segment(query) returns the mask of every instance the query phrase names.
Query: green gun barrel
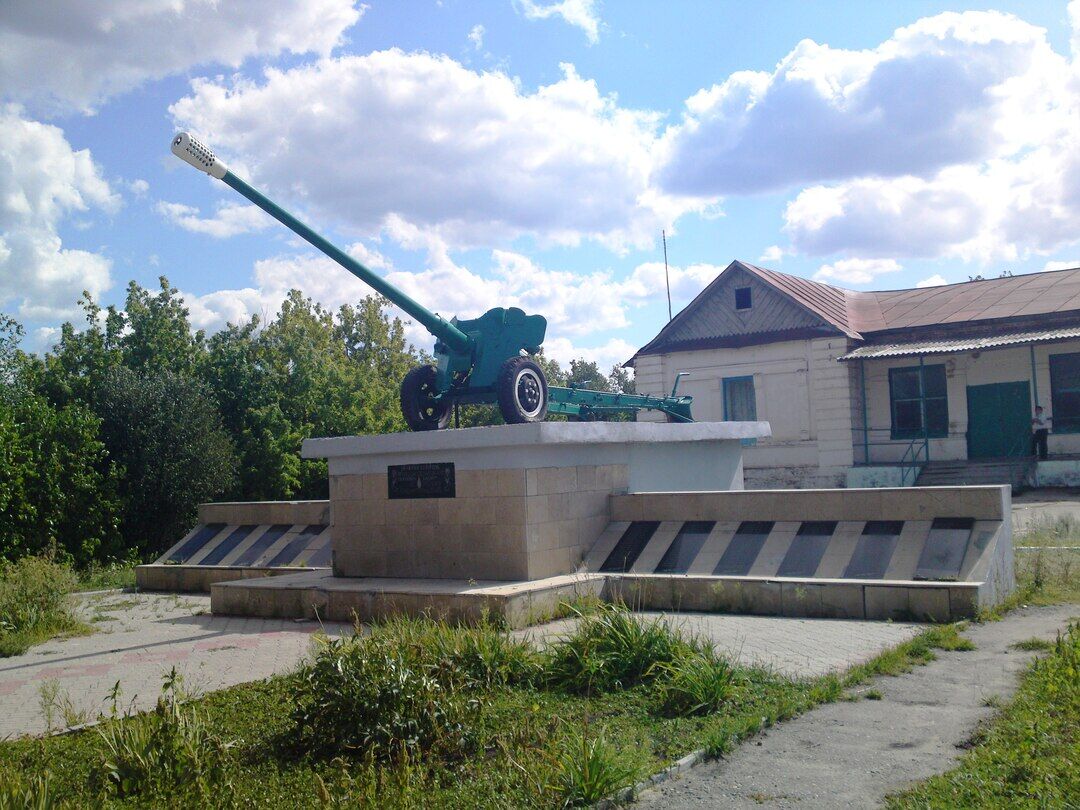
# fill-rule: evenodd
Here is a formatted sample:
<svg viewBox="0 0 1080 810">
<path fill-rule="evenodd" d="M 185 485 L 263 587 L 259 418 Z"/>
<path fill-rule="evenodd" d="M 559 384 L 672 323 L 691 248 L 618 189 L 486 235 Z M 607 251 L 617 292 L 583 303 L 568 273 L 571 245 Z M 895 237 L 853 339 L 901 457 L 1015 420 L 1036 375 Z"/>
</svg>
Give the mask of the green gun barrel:
<svg viewBox="0 0 1080 810">
<path fill-rule="evenodd" d="M 181 133 L 173 138 L 172 152 L 196 168 L 222 181 L 394 303 L 428 329 L 428 331 L 456 352 L 466 354 L 471 352 L 472 342 L 467 335 L 451 323 L 429 310 L 393 285 L 370 270 L 234 174 L 203 144 L 186 133 Z"/>
</svg>

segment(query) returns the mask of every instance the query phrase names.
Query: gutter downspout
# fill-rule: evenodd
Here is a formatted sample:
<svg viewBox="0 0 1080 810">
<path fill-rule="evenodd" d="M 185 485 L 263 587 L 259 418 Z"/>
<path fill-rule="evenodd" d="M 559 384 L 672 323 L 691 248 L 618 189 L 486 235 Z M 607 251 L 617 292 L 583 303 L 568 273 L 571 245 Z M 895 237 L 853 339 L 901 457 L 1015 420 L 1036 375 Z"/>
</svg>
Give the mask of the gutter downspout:
<svg viewBox="0 0 1080 810">
<path fill-rule="evenodd" d="M 862 393 L 862 415 L 863 425 L 864 463 L 870 465 L 869 451 L 868 430 L 868 412 L 867 391 L 866 368 L 866 362 L 864 358 L 860 358 L 860 370 Z"/>
<path fill-rule="evenodd" d="M 924 356 L 919 354 L 919 387 L 921 415 L 923 430 L 924 446 L 928 463 L 930 460 L 930 452 L 925 394 L 924 373 Z"/>
<path fill-rule="evenodd" d="M 1035 407 L 1039 406 L 1039 398 L 1037 382 L 1036 363 L 1034 349 L 1034 343 L 1030 343 L 1029 347 L 1031 370 L 1032 389 Z M 1038 460 L 1036 460 L 1033 469 L 1033 486 L 1039 487 L 1038 464 Z"/>
</svg>

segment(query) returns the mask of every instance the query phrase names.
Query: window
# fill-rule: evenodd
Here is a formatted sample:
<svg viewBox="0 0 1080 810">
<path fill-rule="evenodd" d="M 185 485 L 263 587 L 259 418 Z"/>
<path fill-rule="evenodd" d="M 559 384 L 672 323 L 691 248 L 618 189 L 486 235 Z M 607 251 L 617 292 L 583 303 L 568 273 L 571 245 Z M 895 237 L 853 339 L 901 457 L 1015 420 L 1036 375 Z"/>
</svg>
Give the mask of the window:
<svg viewBox="0 0 1080 810">
<path fill-rule="evenodd" d="M 948 435 L 948 410 L 945 367 L 939 364 L 922 366 L 923 383 L 920 387 L 920 366 L 889 369 L 891 416 L 891 433 L 893 439 L 907 439 L 918 438 L 924 435 L 922 416 L 925 407 L 927 423 L 926 435 L 932 438 L 942 438 Z"/>
<path fill-rule="evenodd" d="M 723 406 L 724 410 L 723 417 L 725 421 L 757 421 L 754 381 L 752 376 L 738 377 L 726 378 L 722 379 Z M 756 444 L 756 439 L 742 439 L 740 443 L 747 447 Z"/>
<path fill-rule="evenodd" d="M 750 287 L 742 287 L 734 289 L 735 297 L 735 310 L 743 310 L 751 308 L 752 304 L 752 292 Z"/>
<path fill-rule="evenodd" d="M 1052 427 L 1054 433 L 1080 433 L 1080 353 L 1050 355 L 1051 407 Z"/>
</svg>

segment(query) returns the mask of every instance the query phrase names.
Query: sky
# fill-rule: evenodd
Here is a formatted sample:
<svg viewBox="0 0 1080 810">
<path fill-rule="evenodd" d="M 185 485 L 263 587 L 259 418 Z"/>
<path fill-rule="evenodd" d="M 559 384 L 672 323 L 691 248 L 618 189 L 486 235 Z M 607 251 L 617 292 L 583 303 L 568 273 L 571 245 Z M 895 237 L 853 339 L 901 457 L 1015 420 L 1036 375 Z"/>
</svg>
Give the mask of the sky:
<svg viewBox="0 0 1080 810">
<path fill-rule="evenodd" d="M 232 170 L 435 312 L 473 318 L 491 307 L 514 305 L 549 319 L 545 352 L 564 363 L 582 356 L 606 367 L 625 361 L 668 320 L 661 232 L 666 232 L 673 308 L 679 311 L 734 258 L 853 289 L 899 289 L 1080 265 L 1080 2 L 878 2 L 571 0 L 94 0 L 4 0 L 0 12 L 0 308 L 26 325 L 28 350 L 48 350 L 64 321 L 82 317 L 76 302 L 84 289 L 102 304 L 122 304 L 129 280 L 153 288 L 161 274 L 182 291 L 194 326 L 212 332 L 255 315 L 271 319 L 291 287 L 332 308 L 364 297 L 368 288 L 223 185 L 177 160 L 168 149 L 173 133 L 186 129 L 211 146 Z M 407 335 L 428 350 L 434 340 L 414 324 Z"/>
</svg>

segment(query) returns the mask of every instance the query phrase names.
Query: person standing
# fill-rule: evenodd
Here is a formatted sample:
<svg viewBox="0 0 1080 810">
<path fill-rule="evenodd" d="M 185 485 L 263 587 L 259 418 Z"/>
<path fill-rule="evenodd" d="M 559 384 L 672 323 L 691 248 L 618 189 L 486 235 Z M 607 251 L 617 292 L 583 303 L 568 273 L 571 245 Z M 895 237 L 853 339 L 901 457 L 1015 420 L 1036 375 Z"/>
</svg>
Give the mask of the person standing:
<svg viewBox="0 0 1080 810">
<path fill-rule="evenodd" d="M 1049 425 L 1052 420 L 1051 417 L 1044 415 L 1044 409 L 1040 406 L 1036 406 L 1032 426 L 1033 431 L 1031 443 L 1031 455 L 1035 456 L 1037 453 L 1039 460 L 1046 460 L 1048 457 L 1048 448 L 1047 441 Z"/>
</svg>

